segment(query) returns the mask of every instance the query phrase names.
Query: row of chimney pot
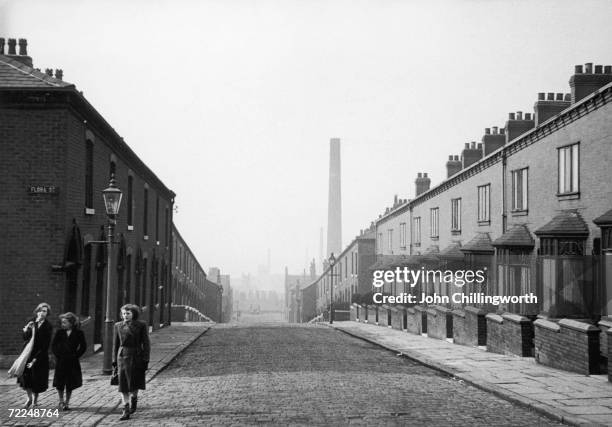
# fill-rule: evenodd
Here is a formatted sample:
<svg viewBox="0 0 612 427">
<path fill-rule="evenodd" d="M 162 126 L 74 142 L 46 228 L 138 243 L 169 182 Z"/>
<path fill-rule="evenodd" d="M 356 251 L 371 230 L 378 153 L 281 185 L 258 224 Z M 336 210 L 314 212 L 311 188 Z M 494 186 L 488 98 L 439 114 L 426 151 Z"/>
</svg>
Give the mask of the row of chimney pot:
<svg viewBox="0 0 612 427">
<path fill-rule="evenodd" d="M 555 97 L 555 93 L 550 92 L 548 93 L 546 93 L 542 92 L 538 93 L 538 101 L 571 101 L 571 94 L 569 93 L 563 94 L 565 93 L 556 93 L 556 99 Z"/>
<path fill-rule="evenodd" d="M 593 63 L 586 63 L 584 66 L 584 70 L 582 65 L 575 65 L 575 74 L 612 74 L 612 65 L 608 65 L 604 66 L 600 65 L 595 65 L 593 68 Z"/>
<path fill-rule="evenodd" d="M 27 39 L 18 39 L 19 49 L 19 56 L 27 56 Z M 8 55 L 17 55 L 16 50 L 17 40 L 9 37 L 8 42 Z M 4 56 L 5 38 L 0 38 L 0 54 Z"/>
<path fill-rule="evenodd" d="M 491 128 L 485 128 L 485 135 L 491 135 L 489 134 L 498 135 L 498 134 L 503 135 L 505 132 L 505 128 L 499 128 L 496 126 L 495 126 Z"/>
</svg>

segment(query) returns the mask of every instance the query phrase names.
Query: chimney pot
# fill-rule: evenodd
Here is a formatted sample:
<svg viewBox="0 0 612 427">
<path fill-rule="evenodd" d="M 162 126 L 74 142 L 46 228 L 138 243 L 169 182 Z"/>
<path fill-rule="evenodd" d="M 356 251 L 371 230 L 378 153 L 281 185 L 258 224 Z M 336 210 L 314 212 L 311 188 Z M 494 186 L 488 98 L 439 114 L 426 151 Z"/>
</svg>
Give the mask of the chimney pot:
<svg viewBox="0 0 612 427">
<path fill-rule="evenodd" d="M 427 177 L 428 173 L 423 173 L 423 177 L 425 178 L 429 177 L 428 176 Z"/>
<path fill-rule="evenodd" d="M 516 116 L 516 120 L 523 120 L 522 112 L 521 111 L 517 111 Z"/>
<path fill-rule="evenodd" d="M 420 171 L 417 176 L 419 178 L 423 177 L 422 176 L 422 174 Z"/>
<path fill-rule="evenodd" d="M 607 65 L 605 66 L 604 67 L 604 73 L 607 74 L 612 74 L 612 67 L 611 65 Z"/>
<path fill-rule="evenodd" d="M 515 113 L 509 113 L 509 120 L 516 120 L 515 117 Z"/>
<path fill-rule="evenodd" d="M 4 53 L 5 39 L 4 38 L 0 38 L 0 55 L 4 55 Z"/>
<path fill-rule="evenodd" d="M 499 134 L 498 133 L 498 128 L 499 127 L 496 126 L 492 127 L 492 133 L 495 135 Z"/>
<path fill-rule="evenodd" d="M 473 141 L 471 143 L 471 149 L 475 149 L 476 147 L 476 143 L 477 142 Z"/>
<path fill-rule="evenodd" d="M 453 155 L 449 155 L 449 161 L 452 161 L 453 159 Z"/>
<path fill-rule="evenodd" d="M 601 65 L 595 65 L 595 74 L 602 74 L 603 72 L 603 66 Z"/>
<path fill-rule="evenodd" d="M 531 120 L 531 113 L 526 113 L 525 116 L 525 120 L 527 121 Z"/>
<path fill-rule="evenodd" d="M 19 39 L 18 43 L 19 45 L 19 55 L 26 56 L 27 56 L 27 40 L 25 39 Z"/>
<path fill-rule="evenodd" d="M 564 94 L 562 93 L 557 93 L 556 96 L 556 100 L 559 101 L 563 101 L 564 97 Z"/>
<path fill-rule="evenodd" d="M 465 149 L 469 149 L 469 145 L 470 147 L 469 143 L 465 143 Z"/>
<path fill-rule="evenodd" d="M 582 74 L 583 72 L 583 66 L 581 65 L 575 65 L 575 74 Z"/>
<path fill-rule="evenodd" d="M 567 93 L 566 95 L 565 93 L 565 99 L 563 100 L 571 102 L 571 93 Z"/>
<path fill-rule="evenodd" d="M 477 148 L 478 150 L 482 150 L 482 143 L 478 143 L 477 146 Z"/>
<path fill-rule="evenodd" d="M 53 76 L 53 70 L 48 68 L 46 69 L 45 70 L 45 74 L 51 77 Z"/>
<path fill-rule="evenodd" d="M 489 128 L 485 128 L 485 135 L 487 135 L 491 134 L 491 129 Z"/>
<path fill-rule="evenodd" d="M 459 161 L 459 155 L 455 155 L 454 158 L 455 161 Z"/>
<path fill-rule="evenodd" d="M 504 129 L 503 127 L 499 129 L 499 133 L 502 135 L 505 134 L 505 127 Z"/>
<path fill-rule="evenodd" d="M 585 73 L 588 74 L 592 74 L 593 63 L 586 63 L 585 66 Z"/>
<path fill-rule="evenodd" d="M 554 99 L 555 94 L 551 92 L 547 94 L 547 100 L 551 101 L 555 100 Z"/>
<path fill-rule="evenodd" d="M 55 78 L 59 80 L 62 80 L 63 78 L 63 70 L 61 69 L 56 69 L 55 72 Z"/>
<path fill-rule="evenodd" d="M 539 93 L 538 94 L 538 100 L 545 100 L 545 93 L 541 92 Z"/>
<path fill-rule="evenodd" d="M 9 38 L 8 41 L 8 55 L 16 55 L 16 39 Z"/>
</svg>

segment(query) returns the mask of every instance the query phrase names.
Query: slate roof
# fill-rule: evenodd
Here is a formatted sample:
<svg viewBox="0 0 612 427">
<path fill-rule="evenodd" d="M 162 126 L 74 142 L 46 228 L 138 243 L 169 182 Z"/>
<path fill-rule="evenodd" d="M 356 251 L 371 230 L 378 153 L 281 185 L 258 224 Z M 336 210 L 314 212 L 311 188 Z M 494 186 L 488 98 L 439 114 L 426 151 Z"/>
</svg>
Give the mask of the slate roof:
<svg viewBox="0 0 612 427">
<path fill-rule="evenodd" d="M 586 236 L 590 233 L 587 224 L 577 211 L 563 211 L 546 224 L 534 232 L 537 236 L 546 235 L 557 235 Z"/>
<path fill-rule="evenodd" d="M 535 247 L 535 242 L 528 229 L 525 225 L 516 225 L 494 241 L 491 243 L 495 247 Z"/>
<path fill-rule="evenodd" d="M 601 216 L 593 220 L 594 223 L 598 225 L 612 225 L 612 210 L 610 210 Z"/>
<path fill-rule="evenodd" d="M 0 88 L 33 88 L 74 87 L 73 84 L 57 79 L 24 64 L 19 61 L 4 55 L 0 55 Z"/>
<path fill-rule="evenodd" d="M 476 252 L 493 253 L 495 249 L 491 243 L 491 239 L 488 232 L 480 232 L 460 249 L 463 252 Z"/>
<path fill-rule="evenodd" d="M 449 260 L 463 260 L 465 255 L 461 251 L 461 244 L 458 242 L 454 242 L 447 246 L 447 247 L 440 251 L 439 256 L 440 259 Z"/>
</svg>

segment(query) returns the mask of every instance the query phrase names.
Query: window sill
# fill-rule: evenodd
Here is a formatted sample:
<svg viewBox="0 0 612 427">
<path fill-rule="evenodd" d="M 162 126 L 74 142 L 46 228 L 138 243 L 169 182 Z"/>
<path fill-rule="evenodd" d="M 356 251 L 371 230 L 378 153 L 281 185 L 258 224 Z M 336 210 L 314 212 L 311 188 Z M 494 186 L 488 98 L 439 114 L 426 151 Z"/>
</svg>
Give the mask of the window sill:
<svg viewBox="0 0 612 427">
<path fill-rule="evenodd" d="M 420 247 L 421 245 L 421 243 L 420 242 L 416 242 L 412 245 L 415 247 Z"/>
<path fill-rule="evenodd" d="M 84 211 L 85 215 L 95 215 L 95 209 L 93 208 L 88 208 L 86 207 Z"/>
<path fill-rule="evenodd" d="M 143 238 L 143 240 L 148 241 L 149 237 L 148 235 L 144 235 Z"/>
<path fill-rule="evenodd" d="M 567 200 L 572 200 L 579 199 L 580 197 L 580 192 L 573 192 L 571 193 L 567 193 L 559 194 L 559 193 L 556 195 L 559 201 Z"/>
<path fill-rule="evenodd" d="M 433 241 L 437 241 L 439 240 L 439 236 L 430 236 L 430 239 Z"/>
<path fill-rule="evenodd" d="M 128 225 L 127 228 L 128 231 L 132 231 L 134 230 L 134 226 L 132 225 Z"/>
<path fill-rule="evenodd" d="M 489 226 L 491 225 L 491 221 L 490 220 L 486 220 L 484 221 L 478 221 L 478 226 Z"/>
<path fill-rule="evenodd" d="M 515 217 L 522 216 L 527 216 L 528 214 L 528 210 L 515 210 L 511 211 L 511 216 Z"/>
<path fill-rule="evenodd" d="M 457 235 L 461 235 L 461 230 L 451 230 L 451 235 L 455 236 Z"/>
</svg>

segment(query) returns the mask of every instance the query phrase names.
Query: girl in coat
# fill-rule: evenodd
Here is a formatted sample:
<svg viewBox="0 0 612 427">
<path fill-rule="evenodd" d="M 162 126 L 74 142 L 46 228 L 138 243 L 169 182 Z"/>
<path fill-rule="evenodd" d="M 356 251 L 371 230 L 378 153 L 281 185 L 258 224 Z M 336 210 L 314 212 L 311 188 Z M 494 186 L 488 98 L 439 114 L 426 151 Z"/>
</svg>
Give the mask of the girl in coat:
<svg viewBox="0 0 612 427">
<path fill-rule="evenodd" d="M 150 345 L 147 326 L 145 322 L 137 320 L 140 312 L 138 306 L 131 304 L 127 304 L 120 308 L 123 321 L 115 323 L 114 330 L 113 363 L 113 367 L 117 369 L 119 382 L 118 389 L 122 395 L 123 411 L 120 420 L 127 420 L 137 407 L 138 390 L 145 390 L 145 372 L 148 368 L 150 349 Z"/>
<path fill-rule="evenodd" d="M 52 351 L 56 358 L 56 367 L 53 382 L 53 386 L 57 389 L 59 398 L 59 407 L 64 410 L 70 410 L 69 405 L 72 391 L 82 385 L 82 374 L 79 359 L 85 352 L 87 348 L 84 333 L 79 327 L 79 320 L 75 314 L 69 312 L 59 316 L 61 323 L 61 329 L 55 335 L 51 346 Z"/>
<path fill-rule="evenodd" d="M 49 304 L 45 303 L 40 303 L 34 311 L 36 318 L 28 323 L 23 329 L 23 335 L 26 345 L 34 335 L 33 348 L 28 358 L 26 367 L 22 375 L 18 377 L 17 382 L 26 391 L 28 398 L 24 407 L 29 408 L 31 405 L 38 406 L 38 394 L 48 389 L 49 365 L 48 352 L 52 334 L 53 328 L 47 318 L 51 313 L 51 308 Z"/>
</svg>

